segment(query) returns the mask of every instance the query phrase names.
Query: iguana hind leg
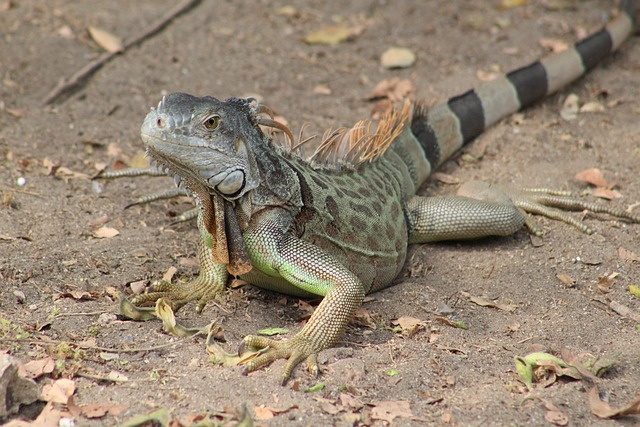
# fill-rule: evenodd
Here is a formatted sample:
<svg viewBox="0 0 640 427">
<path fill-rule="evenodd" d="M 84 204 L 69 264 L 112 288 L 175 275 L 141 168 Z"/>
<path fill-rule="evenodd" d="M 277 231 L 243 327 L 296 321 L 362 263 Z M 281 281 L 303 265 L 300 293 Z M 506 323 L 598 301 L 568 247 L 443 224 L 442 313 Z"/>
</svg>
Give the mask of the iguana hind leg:
<svg viewBox="0 0 640 427">
<path fill-rule="evenodd" d="M 462 186 L 455 196 L 413 197 L 406 203 L 410 225 L 409 243 L 421 243 L 437 241 L 470 239 L 496 235 L 503 236 L 516 233 L 524 224 L 532 234 L 542 235 L 542 231 L 528 214 L 537 214 L 572 225 L 584 233 L 591 234 L 593 231 L 587 224 L 571 215 L 567 210 L 584 210 L 595 213 L 604 213 L 619 219 L 624 219 L 634 222 L 640 222 L 640 213 L 631 213 L 618 208 L 578 199 L 569 192 L 542 188 L 524 189 L 509 189 L 478 181 L 470 181 Z"/>
<path fill-rule="evenodd" d="M 496 186 L 485 182 L 477 181 L 471 181 L 466 183 L 458 190 L 457 194 L 484 200 L 508 199 L 524 213 L 541 215 L 556 220 L 564 222 L 587 234 L 592 234 L 593 230 L 585 223 L 571 215 L 568 211 L 582 210 L 594 213 L 603 213 L 618 219 L 624 219 L 633 222 L 640 223 L 640 213 L 628 212 L 619 208 L 611 206 L 588 201 L 579 198 L 567 191 L 544 188 L 538 188 L 516 189 Z M 543 235 L 542 231 L 528 215 L 524 223 L 532 234 Z"/>
<path fill-rule="evenodd" d="M 205 243 L 204 239 L 200 238 L 197 249 L 197 253 L 200 266 L 199 276 L 187 284 L 173 284 L 165 282 L 161 282 L 154 284 L 152 291 L 145 294 L 139 295 L 132 299 L 133 304 L 140 307 L 149 306 L 153 306 L 159 298 L 165 298 L 175 312 L 190 301 L 197 300 L 196 311 L 201 312 L 205 305 L 213 299 L 220 298 L 224 291 L 228 276 L 226 265 L 213 263 L 211 248 Z"/>
</svg>

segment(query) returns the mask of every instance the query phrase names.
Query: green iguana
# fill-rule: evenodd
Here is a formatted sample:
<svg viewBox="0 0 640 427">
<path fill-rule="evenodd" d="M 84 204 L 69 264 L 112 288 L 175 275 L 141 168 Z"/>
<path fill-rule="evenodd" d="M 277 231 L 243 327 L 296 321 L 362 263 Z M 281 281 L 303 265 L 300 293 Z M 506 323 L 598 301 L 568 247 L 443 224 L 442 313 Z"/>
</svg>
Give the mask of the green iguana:
<svg viewBox="0 0 640 427">
<path fill-rule="evenodd" d="M 479 181 L 463 187 L 457 196 L 422 197 L 414 195 L 433 170 L 495 122 L 534 103 L 580 77 L 617 48 L 633 33 L 636 14 L 634 1 L 623 1 L 618 16 L 599 31 L 566 50 L 518 69 L 428 110 L 423 104 L 406 105 L 383 118 L 373 131 L 369 121 L 325 133 L 318 150 L 308 159 L 301 159 L 296 148 L 283 149 L 263 134 L 260 125 L 282 128 L 294 144 L 290 131 L 269 118 L 270 110 L 251 99 L 233 98 L 221 101 L 211 97 L 196 97 L 182 93 L 167 95 L 147 116 L 141 128 L 142 138 L 153 161 L 193 194 L 199 207 L 198 224 L 200 235 L 197 251 L 200 265 L 199 276 L 186 285 L 160 284 L 150 293 L 134 297 L 134 305 L 149 306 L 162 296 L 176 309 L 196 299 L 198 311 L 224 292 L 229 275 L 237 276 L 257 286 L 295 296 L 323 296 L 323 300 L 303 328 L 290 340 L 275 340 L 259 336 L 246 336 L 240 346 L 262 347 L 265 351 L 246 365 L 245 374 L 281 358 L 289 359 L 280 378 L 286 383 L 296 365 L 305 360 L 310 371 L 318 375 L 317 354 L 340 341 L 349 319 L 367 294 L 390 286 L 403 268 L 409 244 L 446 240 L 510 235 L 525 226 L 535 233 L 540 233 L 526 213 L 541 214 L 570 224 L 589 234 L 588 226 L 560 209 L 594 211 L 640 223 L 640 214 L 576 199 L 564 193 L 547 190 L 505 190 Z"/>
</svg>

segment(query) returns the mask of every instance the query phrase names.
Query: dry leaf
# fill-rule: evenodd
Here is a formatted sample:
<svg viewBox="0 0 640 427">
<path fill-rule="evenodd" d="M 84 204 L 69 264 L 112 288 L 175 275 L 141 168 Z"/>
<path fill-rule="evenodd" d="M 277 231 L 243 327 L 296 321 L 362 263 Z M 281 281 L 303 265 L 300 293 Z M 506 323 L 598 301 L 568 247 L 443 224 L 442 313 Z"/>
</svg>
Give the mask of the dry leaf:
<svg viewBox="0 0 640 427">
<path fill-rule="evenodd" d="M 579 97 L 575 94 L 569 94 L 565 100 L 561 109 L 560 114 L 563 119 L 567 121 L 571 121 L 576 119 L 579 111 Z"/>
<path fill-rule="evenodd" d="M 93 236 L 97 238 L 111 238 L 116 236 L 119 235 L 119 231 L 117 229 L 109 227 L 103 226 L 92 232 Z"/>
<path fill-rule="evenodd" d="M 413 416 L 413 414 L 410 408 L 410 403 L 407 401 L 379 401 L 373 403 L 374 407 L 372 408 L 371 415 L 372 419 L 385 421 L 391 424 L 395 418 L 399 417 L 404 418 L 409 418 Z"/>
<path fill-rule="evenodd" d="M 89 227 L 94 228 L 101 226 L 105 224 L 109 221 L 109 217 L 106 214 L 94 219 L 89 222 Z"/>
<path fill-rule="evenodd" d="M 107 414 L 114 416 L 121 414 L 124 410 L 128 408 L 129 404 L 84 404 L 78 406 L 82 415 L 87 418 L 99 418 Z"/>
<path fill-rule="evenodd" d="M 34 379 L 46 374 L 53 372 L 55 367 L 55 363 L 51 357 L 44 358 L 28 362 L 24 366 L 26 373 L 26 377 Z"/>
<path fill-rule="evenodd" d="M 66 291 L 68 292 L 63 292 L 59 294 L 56 298 L 72 298 L 79 301 L 83 300 L 86 301 L 91 300 L 95 300 L 99 298 L 101 294 L 99 292 L 77 291 Z"/>
<path fill-rule="evenodd" d="M 591 193 L 594 196 L 610 200 L 622 197 L 621 193 L 616 190 L 609 189 L 601 187 L 596 187 L 598 188 L 593 189 Z"/>
<path fill-rule="evenodd" d="M 396 320 L 392 321 L 392 324 L 397 325 L 401 327 L 403 331 L 403 335 L 405 335 L 410 338 L 416 334 L 420 329 L 424 327 L 424 322 L 421 320 L 413 317 L 407 316 L 402 316 Z"/>
<path fill-rule="evenodd" d="M 360 400 L 353 396 L 347 393 L 342 392 L 344 393 L 340 393 L 339 400 L 340 398 L 341 405 L 352 410 L 360 410 L 364 405 Z"/>
<path fill-rule="evenodd" d="M 27 109 L 25 108 L 8 108 L 6 111 L 11 115 L 16 118 L 18 118 L 22 117 L 27 113 Z"/>
<path fill-rule="evenodd" d="M 561 52 L 567 49 L 569 45 L 563 41 L 558 39 L 546 38 L 539 39 L 539 44 L 543 47 L 549 49 L 554 53 Z"/>
<path fill-rule="evenodd" d="M 546 399 L 540 398 L 540 400 L 544 403 L 547 410 L 545 414 L 545 419 L 549 422 L 556 425 L 563 426 L 567 425 L 569 421 L 568 415 L 566 415 L 550 401 Z"/>
<path fill-rule="evenodd" d="M 620 274 L 616 272 L 612 273 L 612 274 L 599 277 L 597 285 L 598 290 L 602 293 L 606 293 L 610 292 L 610 288 L 614 285 L 615 278 Z"/>
<path fill-rule="evenodd" d="M 605 110 L 604 105 L 599 102 L 595 101 L 591 101 L 584 104 L 579 110 L 580 113 L 595 113 L 604 112 Z"/>
<path fill-rule="evenodd" d="M 381 65 L 385 68 L 389 69 L 398 68 L 407 68 L 411 66 L 415 63 L 416 59 L 416 55 L 410 50 L 406 48 L 394 47 L 388 49 L 382 54 L 380 59 Z"/>
<path fill-rule="evenodd" d="M 255 416 L 256 420 L 267 420 L 272 418 L 275 416 L 274 412 L 270 409 L 262 405 L 254 408 Z"/>
<path fill-rule="evenodd" d="M 372 118 L 376 120 L 391 112 L 395 103 L 403 100 L 409 98 L 411 94 L 415 91 L 415 87 L 411 81 L 407 79 L 394 78 L 384 80 L 378 83 L 370 94 L 367 99 L 371 101 L 376 101 L 372 110 Z"/>
<path fill-rule="evenodd" d="M 601 400 L 599 396 L 599 392 L 597 386 L 593 386 L 589 392 L 589 403 L 592 413 L 601 418 L 613 418 L 628 415 L 640 415 L 640 395 L 636 396 L 629 404 L 617 409 L 612 408 L 609 404 Z"/>
<path fill-rule="evenodd" d="M 408 97 L 408 95 L 415 91 L 415 86 L 409 79 L 402 79 L 395 77 L 396 78 L 386 79 L 381 81 L 375 86 L 373 90 L 367 98 L 369 100 L 374 100 L 382 98 L 387 98 L 394 102 L 401 101 Z"/>
<path fill-rule="evenodd" d="M 345 25 L 338 25 L 322 28 L 324 29 L 309 33 L 303 38 L 303 41 L 308 44 L 335 45 L 347 41 L 356 35 L 353 30 Z"/>
<path fill-rule="evenodd" d="M 480 81 L 485 82 L 492 81 L 499 77 L 503 75 L 503 73 L 499 70 L 495 70 L 491 69 L 493 70 L 480 70 L 476 71 L 476 76 Z"/>
<path fill-rule="evenodd" d="M 480 297 L 473 296 L 466 292 L 462 291 L 461 290 L 461 294 L 469 299 L 469 301 L 483 307 L 490 307 L 495 308 L 506 311 L 512 312 L 517 309 L 517 305 L 513 304 L 503 304 L 492 302 Z"/>
<path fill-rule="evenodd" d="M 625 261 L 630 263 L 633 262 L 640 262 L 640 257 L 633 252 L 621 247 L 618 250 L 618 256 Z"/>
<path fill-rule="evenodd" d="M 610 186 L 605 179 L 601 171 L 597 168 L 589 168 L 577 173 L 574 178 L 579 181 L 588 183 L 593 185 L 599 187 L 609 188 Z"/>
<path fill-rule="evenodd" d="M 367 327 L 371 329 L 376 329 L 377 326 L 370 313 L 364 308 L 360 307 L 354 313 L 350 321 L 358 325 Z"/>
<path fill-rule="evenodd" d="M 559 273 L 555 276 L 564 284 L 568 286 L 566 287 L 574 287 L 576 283 L 576 281 L 572 278 L 566 274 L 562 273 Z"/>
<path fill-rule="evenodd" d="M 331 95 L 332 93 L 331 89 L 328 86 L 324 85 L 319 85 L 313 88 L 313 93 L 323 95 Z"/>
<path fill-rule="evenodd" d="M 108 52 L 114 53 L 119 52 L 123 50 L 123 44 L 121 39 L 113 34 L 101 29 L 94 27 L 89 27 L 88 30 L 90 37 L 101 47 Z"/>
<path fill-rule="evenodd" d="M 75 382 L 71 380 L 63 378 L 55 381 L 51 384 L 47 384 L 43 387 L 41 399 L 45 401 L 56 403 L 67 404 L 70 397 L 74 394 L 75 390 Z"/>
</svg>

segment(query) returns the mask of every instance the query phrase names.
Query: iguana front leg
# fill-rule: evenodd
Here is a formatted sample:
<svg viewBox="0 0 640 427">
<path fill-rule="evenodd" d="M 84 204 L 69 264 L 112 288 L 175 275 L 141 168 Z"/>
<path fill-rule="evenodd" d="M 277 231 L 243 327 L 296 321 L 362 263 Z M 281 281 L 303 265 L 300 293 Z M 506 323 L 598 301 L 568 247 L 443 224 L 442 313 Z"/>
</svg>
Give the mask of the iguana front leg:
<svg viewBox="0 0 640 427">
<path fill-rule="evenodd" d="M 278 341 L 258 336 L 246 336 L 239 349 L 240 353 L 245 346 L 267 348 L 265 352 L 247 363 L 244 373 L 248 373 L 281 358 L 289 358 L 281 376 L 281 380 L 284 385 L 295 367 L 305 359 L 311 372 L 317 374 L 318 370 L 316 359 L 318 352 L 334 345 L 342 337 L 350 316 L 362 303 L 366 292 L 359 278 L 326 252 L 313 244 L 297 238 L 288 232 L 286 223 L 287 213 L 274 209 L 271 213 L 266 213 L 244 234 L 245 242 L 254 266 L 269 276 L 284 278 L 293 286 L 324 298 L 302 330 L 289 340 Z"/>
<path fill-rule="evenodd" d="M 408 216 L 410 223 L 409 243 L 421 243 L 448 240 L 474 239 L 489 236 L 505 236 L 515 233 L 525 225 L 532 234 L 541 235 L 541 231 L 528 214 L 537 214 L 569 224 L 588 234 L 592 233 L 591 227 L 571 215 L 565 210 L 585 210 L 596 213 L 605 213 L 617 218 L 640 223 L 640 214 L 627 212 L 621 209 L 578 199 L 567 192 L 547 189 L 508 189 L 478 181 L 470 181 L 462 186 L 455 196 L 413 197 L 407 203 Z"/>
<path fill-rule="evenodd" d="M 204 238 L 200 237 L 197 248 L 197 254 L 200 267 L 199 276 L 187 284 L 173 284 L 165 282 L 161 282 L 154 284 L 152 292 L 140 295 L 132 299 L 133 304 L 140 307 L 149 306 L 153 306 L 159 298 L 165 298 L 175 312 L 190 301 L 197 300 L 196 311 L 201 312 L 207 302 L 220 297 L 224 291 L 228 276 L 227 270 L 225 264 L 216 264 L 213 260 L 211 247 L 207 244 Z"/>
</svg>

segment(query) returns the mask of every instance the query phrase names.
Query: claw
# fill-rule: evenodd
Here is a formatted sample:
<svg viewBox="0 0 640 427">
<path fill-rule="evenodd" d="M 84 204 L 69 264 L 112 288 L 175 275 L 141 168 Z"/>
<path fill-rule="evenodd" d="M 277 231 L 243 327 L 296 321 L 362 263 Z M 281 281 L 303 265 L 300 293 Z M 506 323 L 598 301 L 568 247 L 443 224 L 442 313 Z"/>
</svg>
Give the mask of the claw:
<svg viewBox="0 0 640 427">
<path fill-rule="evenodd" d="M 240 342 L 240 343 L 238 347 L 237 353 L 238 357 L 241 357 L 242 353 L 243 353 L 246 346 L 244 339 Z"/>
</svg>

